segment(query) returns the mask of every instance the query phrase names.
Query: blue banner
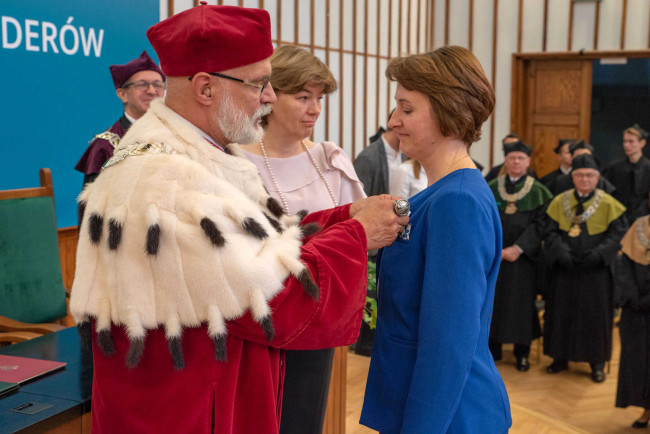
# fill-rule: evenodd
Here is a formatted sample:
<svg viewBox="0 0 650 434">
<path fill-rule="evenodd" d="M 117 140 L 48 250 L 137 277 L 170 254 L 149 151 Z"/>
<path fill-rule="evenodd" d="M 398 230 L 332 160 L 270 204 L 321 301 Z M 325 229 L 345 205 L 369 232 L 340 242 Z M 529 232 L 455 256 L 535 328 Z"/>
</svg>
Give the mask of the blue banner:
<svg viewBox="0 0 650 434">
<path fill-rule="evenodd" d="M 45 167 L 52 169 L 58 227 L 76 226 L 76 198 L 82 188 L 83 176 L 73 168 L 93 137 L 109 128 L 123 113 L 122 103 L 116 96 L 109 69 L 110 64 L 123 64 L 136 57 L 145 49 L 157 61 L 155 54 L 146 37 L 146 30 L 159 21 L 159 0 L 0 0 L 0 79 L 3 89 L 0 144 L 0 190 L 39 186 L 38 170 Z"/>
</svg>

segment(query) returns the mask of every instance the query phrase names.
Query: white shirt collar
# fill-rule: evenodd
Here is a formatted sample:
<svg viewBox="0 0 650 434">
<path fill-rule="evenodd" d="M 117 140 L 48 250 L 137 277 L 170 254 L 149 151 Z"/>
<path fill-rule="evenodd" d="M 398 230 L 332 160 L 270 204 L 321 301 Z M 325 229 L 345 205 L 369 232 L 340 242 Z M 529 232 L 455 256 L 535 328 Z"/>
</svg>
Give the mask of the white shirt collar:
<svg viewBox="0 0 650 434">
<path fill-rule="evenodd" d="M 569 175 L 572 170 L 572 167 L 566 168 L 568 169 L 563 169 L 561 165 L 560 167 L 560 171 L 565 175 Z"/>
<path fill-rule="evenodd" d="M 132 123 L 130 124 L 133 124 L 138 120 L 134 118 L 128 114 L 129 113 L 124 112 L 124 116 Z"/>
</svg>

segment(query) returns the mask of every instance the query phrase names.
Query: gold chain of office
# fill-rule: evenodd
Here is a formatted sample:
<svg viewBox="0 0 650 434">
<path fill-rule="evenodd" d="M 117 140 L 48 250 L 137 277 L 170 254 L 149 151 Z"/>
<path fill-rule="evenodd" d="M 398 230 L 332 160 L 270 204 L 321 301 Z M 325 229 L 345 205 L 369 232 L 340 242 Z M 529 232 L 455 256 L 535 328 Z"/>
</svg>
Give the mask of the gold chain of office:
<svg viewBox="0 0 650 434">
<path fill-rule="evenodd" d="M 502 175 L 497 178 L 497 184 L 498 192 L 501 197 L 506 200 L 507 204 L 505 210 L 505 214 L 513 214 L 517 212 L 516 202 L 522 199 L 530 192 L 535 181 L 533 177 L 525 175 L 523 176 L 527 176 L 524 185 L 520 191 L 516 193 L 512 194 L 507 193 L 505 187 L 505 181 L 506 175 Z"/>
<path fill-rule="evenodd" d="M 570 198 L 575 190 L 571 189 L 564 192 L 563 195 L 563 205 L 565 216 L 571 221 L 572 225 L 567 234 L 571 237 L 575 237 L 579 236 L 581 232 L 580 225 L 588 220 L 596 211 L 600 205 L 603 197 L 604 197 L 604 190 L 596 189 L 592 203 L 584 212 L 577 216 L 571 209 Z"/>
</svg>

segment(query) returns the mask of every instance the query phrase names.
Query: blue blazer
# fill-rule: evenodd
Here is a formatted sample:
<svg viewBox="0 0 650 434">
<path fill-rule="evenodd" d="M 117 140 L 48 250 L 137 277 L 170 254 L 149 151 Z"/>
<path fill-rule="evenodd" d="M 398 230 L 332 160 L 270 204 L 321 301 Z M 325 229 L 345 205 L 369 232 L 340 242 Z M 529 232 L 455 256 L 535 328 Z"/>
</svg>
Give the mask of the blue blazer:
<svg viewBox="0 0 650 434">
<path fill-rule="evenodd" d="M 511 427 L 510 407 L 505 387 L 488 348 L 488 340 L 495 286 L 501 258 L 502 242 L 501 224 L 493 195 L 478 170 L 464 169 L 453 172 L 412 198 L 410 222 L 402 236 L 381 252 L 378 264 L 378 321 L 360 423 L 384 433 L 504 433 Z"/>
</svg>

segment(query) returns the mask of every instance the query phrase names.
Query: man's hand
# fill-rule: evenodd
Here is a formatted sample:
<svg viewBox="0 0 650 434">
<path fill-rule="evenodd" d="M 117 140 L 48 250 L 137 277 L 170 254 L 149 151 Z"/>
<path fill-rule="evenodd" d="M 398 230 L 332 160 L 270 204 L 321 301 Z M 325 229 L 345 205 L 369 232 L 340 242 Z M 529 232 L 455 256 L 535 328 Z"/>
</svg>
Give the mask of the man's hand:
<svg viewBox="0 0 650 434">
<path fill-rule="evenodd" d="M 354 202 L 350 208 L 350 217 L 359 221 L 362 225 L 365 231 L 367 239 L 367 247 L 369 250 L 376 249 L 390 245 L 407 224 L 409 220 L 408 216 L 398 217 L 393 208 L 395 201 L 401 197 L 386 195 L 374 196 Z"/>
<path fill-rule="evenodd" d="M 521 255 L 520 251 L 519 251 L 515 245 L 502 249 L 502 260 L 504 260 L 510 262 L 515 262 Z"/>
</svg>

